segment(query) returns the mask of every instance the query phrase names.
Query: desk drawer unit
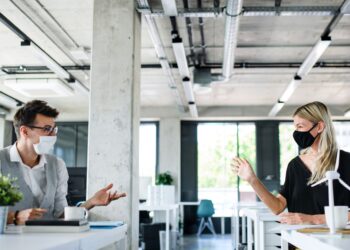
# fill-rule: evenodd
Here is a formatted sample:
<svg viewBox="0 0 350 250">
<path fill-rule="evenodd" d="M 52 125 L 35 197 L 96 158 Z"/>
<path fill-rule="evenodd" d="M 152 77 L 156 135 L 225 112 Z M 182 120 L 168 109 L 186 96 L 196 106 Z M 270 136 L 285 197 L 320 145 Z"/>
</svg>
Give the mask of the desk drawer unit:
<svg viewBox="0 0 350 250">
<path fill-rule="evenodd" d="M 280 233 L 280 230 L 272 230 L 278 228 L 281 224 L 279 222 L 275 221 L 265 221 L 264 224 L 264 229 L 265 233 Z"/>
<path fill-rule="evenodd" d="M 280 246 L 281 244 L 281 236 L 277 234 L 272 234 L 266 233 L 264 239 L 264 243 L 265 247 L 271 246 L 272 247 Z"/>
</svg>

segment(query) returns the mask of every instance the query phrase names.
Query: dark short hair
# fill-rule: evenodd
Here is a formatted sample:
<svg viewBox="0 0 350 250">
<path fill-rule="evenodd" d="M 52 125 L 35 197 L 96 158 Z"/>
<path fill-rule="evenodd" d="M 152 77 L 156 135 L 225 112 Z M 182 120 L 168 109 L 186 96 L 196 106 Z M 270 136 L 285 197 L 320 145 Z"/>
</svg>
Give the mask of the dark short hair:
<svg viewBox="0 0 350 250">
<path fill-rule="evenodd" d="M 20 136 L 19 129 L 22 125 L 32 125 L 35 121 L 37 114 L 40 114 L 49 117 L 56 118 L 59 114 L 59 112 L 55 109 L 47 105 L 47 102 L 39 100 L 34 100 L 27 103 L 22 107 L 18 110 L 14 116 L 13 123 L 15 131 L 17 138 L 21 137 Z"/>
</svg>

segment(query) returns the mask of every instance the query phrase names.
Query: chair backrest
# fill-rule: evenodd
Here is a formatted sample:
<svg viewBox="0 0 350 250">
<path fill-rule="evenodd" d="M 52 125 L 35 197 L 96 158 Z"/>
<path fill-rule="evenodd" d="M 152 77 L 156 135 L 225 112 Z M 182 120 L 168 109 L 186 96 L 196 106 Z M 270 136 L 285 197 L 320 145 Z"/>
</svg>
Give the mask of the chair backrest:
<svg viewBox="0 0 350 250">
<path fill-rule="evenodd" d="M 197 211 L 197 216 L 200 217 L 211 217 L 215 212 L 213 204 L 211 200 L 209 200 L 203 199 L 205 200 L 201 200 Z"/>
</svg>

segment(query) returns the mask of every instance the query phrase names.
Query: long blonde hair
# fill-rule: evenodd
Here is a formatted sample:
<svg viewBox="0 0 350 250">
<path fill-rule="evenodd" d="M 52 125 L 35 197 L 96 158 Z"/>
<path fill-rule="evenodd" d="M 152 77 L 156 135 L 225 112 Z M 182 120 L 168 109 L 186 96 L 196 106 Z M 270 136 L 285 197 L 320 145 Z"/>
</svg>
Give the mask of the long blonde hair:
<svg viewBox="0 0 350 250">
<path fill-rule="evenodd" d="M 318 155 L 317 159 L 314 166 L 311 177 L 308 184 L 314 183 L 324 178 L 326 172 L 330 170 L 334 170 L 335 166 L 337 151 L 337 145 L 334 128 L 331 118 L 331 115 L 326 105 L 320 102 L 311 102 L 300 107 L 294 112 L 293 117 L 297 115 L 298 116 L 311 122 L 314 124 L 321 122 L 324 122 L 324 129 L 319 136 Z M 311 148 L 308 148 L 300 152 L 305 155 Z"/>
</svg>

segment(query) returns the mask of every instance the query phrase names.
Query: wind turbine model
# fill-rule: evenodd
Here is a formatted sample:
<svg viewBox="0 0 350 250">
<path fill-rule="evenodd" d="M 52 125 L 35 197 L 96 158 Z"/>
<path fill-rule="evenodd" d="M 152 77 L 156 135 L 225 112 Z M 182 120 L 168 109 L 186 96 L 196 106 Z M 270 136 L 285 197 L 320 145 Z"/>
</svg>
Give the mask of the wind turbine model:
<svg viewBox="0 0 350 250">
<path fill-rule="evenodd" d="M 334 197 L 333 184 L 333 180 L 338 180 L 344 187 L 350 191 L 350 186 L 345 183 L 340 177 L 340 175 L 337 171 L 337 170 L 339 166 L 339 160 L 340 150 L 338 150 L 337 155 L 335 167 L 335 170 L 326 172 L 326 177 L 312 185 L 312 187 L 316 186 L 326 181 L 328 181 L 328 193 L 330 212 L 330 231 L 331 235 L 336 233 L 335 229 L 334 214 Z"/>
</svg>

